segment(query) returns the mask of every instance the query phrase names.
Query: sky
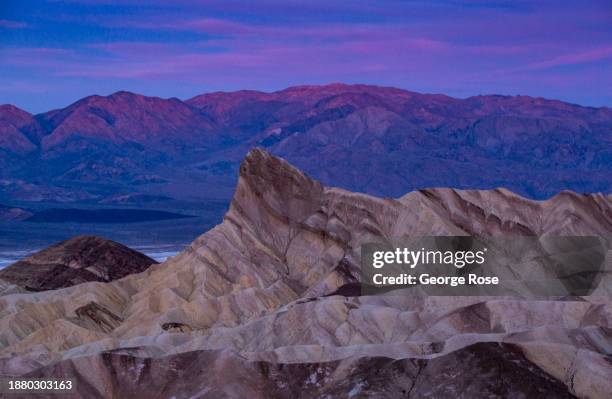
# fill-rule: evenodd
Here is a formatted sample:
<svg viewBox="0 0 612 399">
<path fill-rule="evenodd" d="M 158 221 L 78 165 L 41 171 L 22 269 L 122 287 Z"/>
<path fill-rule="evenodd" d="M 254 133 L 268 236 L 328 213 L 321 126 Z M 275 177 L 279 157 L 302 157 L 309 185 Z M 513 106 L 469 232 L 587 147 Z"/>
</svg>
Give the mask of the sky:
<svg viewBox="0 0 612 399">
<path fill-rule="evenodd" d="M 45 1 L 4 0 L 0 2 L 0 103 L 11 103 L 33 113 L 63 107 L 85 96 L 94 94 L 107 95 L 122 89 L 148 95 L 186 99 L 205 92 L 250 89 L 272 91 L 295 85 L 339 82 L 376 84 L 429 93 L 442 93 L 461 98 L 482 94 L 529 95 L 557 99 L 589 106 L 612 106 L 612 1 L 487 1 L 309 0 L 305 1 L 277 0 L 238 1 L 230 0 L 119 1 L 101 0 Z"/>
</svg>

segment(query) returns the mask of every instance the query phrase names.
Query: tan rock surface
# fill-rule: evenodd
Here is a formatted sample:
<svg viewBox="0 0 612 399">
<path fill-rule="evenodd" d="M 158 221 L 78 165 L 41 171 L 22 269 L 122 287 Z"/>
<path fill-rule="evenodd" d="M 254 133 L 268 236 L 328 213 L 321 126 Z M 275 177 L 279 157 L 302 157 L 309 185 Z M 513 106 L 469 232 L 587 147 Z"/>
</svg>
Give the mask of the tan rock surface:
<svg viewBox="0 0 612 399">
<path fill-rule="evenodd" d="M 291 397 L 290 388 L 280 386 L 279 366 L 302 367 L 294 383 L 308 381 L 311 374 L 301 375 L 304 370 L 328 367 L 333 377 L 313 387 L 312 395 L 367 393 L 372 383 L 355 364 L 386 360 L 382 369 L 394 375 L 393 392 L 375 391 L 384 397 L 400 397 L 402 389 L 413 397 L 441 397 L 418 373 L 449 373 L 461 364 L 456 353 L 465 353 L 480 365 L 489 354 L 517 365 L 516 375 L 530 375 L 557 397 L 605 398 L 612 380 L 612 308 L 605 286 L 600 296 L 553 301 L 527 301 L 514 298 L 458 297 L 429 297 L 422 295 L 352 296 L 331 295 L 359 281 L 360 244 L 373 237 L 397 237 L 405 235 L 609 235 L 612 230 L 612 202 L 610 196 L 562 193 L 546 201 L 529 201 L 503 189 L 489 191 L 434 189 L 412 192 L 399 199 L 382 199 L 320 185 L 282 160 L 253 149 L 242 164 L 236 192 L 223 222 L 197 239 L 183 253 L 145 271 L 110 283 L 94 282 L 40 293 L 11 293 L 0 296 L 0 372 L 5 375 L 66 375 L 76 368 L 92 391 L 83 391 L 76 397 L 124 397 L 114 378 L 124 379 L 140 367 L 153 370 L 140 379 L 147 385 L 153 377 L 168 381 L 184 374 L 181 370 L 170 371 L 162 364 L 175 361 L 190 369 L 200 382 L 172 382 L 175 397 L 222 397 L 235 391 L 252 398 L 275 391 L 278 397 Z M 223 376 L 213 387 L 211 377 L 203 377 L 203 370 L 216 376 L 235 370 L 234 382 Z M 470 388 L 452 381 L 448 393 Z M 520 398 L 521 386 L 520 379 L 509 382 Z M 351 387 L 340 384 L 342 372 L 350 376 Z M 161 391 L 160 397 L 171 397 L 170 391 Z M 495 392 L 503 387 L 480 387 Z M 116 377 L 112 370 L 127 374 Z"/>
</svg>

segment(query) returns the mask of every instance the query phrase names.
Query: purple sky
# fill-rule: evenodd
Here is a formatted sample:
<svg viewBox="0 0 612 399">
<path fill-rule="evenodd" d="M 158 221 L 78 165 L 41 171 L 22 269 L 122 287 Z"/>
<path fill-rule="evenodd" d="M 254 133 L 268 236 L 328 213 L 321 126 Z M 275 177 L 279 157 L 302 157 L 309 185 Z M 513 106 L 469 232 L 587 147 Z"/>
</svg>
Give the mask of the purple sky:
<svg viewBox="0 0 612 399">
<path fill-rule="evenodd" d="M 422 92 L 443 93 L 458 97 L 480 94 L 522 94 L 555 98 L 586 105 L 612 106 L 612 1 L 403 1 L 389 0 L 367 1 L 301 1 L 279 0 L 235 1 L 122 1 L 100 0 L 49 1 L 5 0 L 0 4 L 0 103 L 12 103 L 31 112 L 38 112 L 64 106 L 86 95 L 128 90 L 149 95 L 186 98 L 209 91 L 245 89 L 276 90 L 292 85 L 336 82 L 380 84 Z"/>
</svg>

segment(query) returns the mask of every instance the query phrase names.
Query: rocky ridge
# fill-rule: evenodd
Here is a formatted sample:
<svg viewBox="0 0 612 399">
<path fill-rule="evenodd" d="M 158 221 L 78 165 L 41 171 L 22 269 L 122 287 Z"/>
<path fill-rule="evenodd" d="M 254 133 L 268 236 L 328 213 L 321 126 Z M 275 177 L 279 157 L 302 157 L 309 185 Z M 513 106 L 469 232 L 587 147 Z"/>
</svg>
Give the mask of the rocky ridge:
<svg viewBox="0 0 612 399">
<path fill-rule="evenodd" d="M 405 235 L 462 235 L 491 236 L 534 235 L 609 235 L 612 230 L 612 198 L 600 194 L 586 195 L 564 192 L 546 201 L 531 201 L 503 189 L 490 191 L 435 189 L 412 192 L 398 199 L 383 199 L 324 186 L 282 160 L 256 148 L 243 161 L 235 194 L 223 222 L 193 242 L 187 250 L 163 263 L 116 281 L 85 283 L 62 289 L 36 293 L 2 295 L 0 299 L 0 372 L 5 375 L 60 376 L 78 374 L 79 390 L 73 397 L 148 397 L 156 392 L 159 397 L 363 397 L 370 394 L 382 397 L 562 397 L 605 398 L 612 389 L 612 334 L 609 281 L 591 296 L 554 301 L 530 301 L 506 297 L 429 297 L 421 295 L 345 296 L 335 294 L 359 280 L 359 245 L 372 237 L 395 237 Z"/>
<path fill-rule="evenodd" d="M 430 187 L 479 188 L 487 189 L 503 186 L 530 198 L 548 198 L 563 189 L 585 192 L 611 193 L 609 171 L 612 161 L 612 110 L 606 107 L 596 108 L 525 96 L 479 96 L 462 99 L 436 94 L 422 94 L 394 88 L 365 85 L 330 84 L 321 86 L 299 86 L 269 93 L 250 91 L 207 93 L 185 101 L 144 96 L 123 91 L 107 96 L 88 96 L 64 108 L 34 115 L 9 105 L 0 106 L 0 167 L 0 198 L 4 201 L 96 201 L 124 194 L 163 195 L 179 199 L 229 199 L 235 185 L 236 170 L 250 147 L 260 146 L 292 163 L 324 183 L 375 195 L 397 197 L 411 190 Z"/>
<path fill-rule="evenodd" d="M 51 246 L 10 265 L 0 271 L 0 278 L 29 291 L 42 291 L 63 288 L 90 281 L 109 282 L 126 276 L 130 274 L 142 272 L 157 262 L 145 255 L 113 241 L 94 236 L 78 236 Z"/>
</svg>

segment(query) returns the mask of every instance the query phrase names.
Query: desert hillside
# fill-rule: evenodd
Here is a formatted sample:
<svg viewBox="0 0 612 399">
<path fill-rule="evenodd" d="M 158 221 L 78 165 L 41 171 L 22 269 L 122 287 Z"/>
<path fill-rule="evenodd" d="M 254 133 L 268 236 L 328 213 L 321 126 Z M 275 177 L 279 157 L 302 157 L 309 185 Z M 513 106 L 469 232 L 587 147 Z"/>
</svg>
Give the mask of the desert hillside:
<svg viewBox="0 0 612 399">
<path fill-rule="evenodd" d="M 532 201 L 503 189 L 489 191 L 433 189 L 411 192 L 397 199 L 379 198 L 322 185 L 285 161 L 256 148 L 241 163 L 235 193 L 223 222 L 194 241 L 185 251 L 163 263 L 112 282 L 90 282 L 38 293 L 13 293 L 0 296 L 0 374 L 77 378 L 77 398 L 196 397 L 302 398 L 321 397 L 551 397 L 607 398 L 612 390 L 612 311 L 608 279 L 591 296 L 535 301 L 497 297 L 432 297 L 420 294 L 364 296 L 351 289 L 360 279 L 360 245 L 373 236 L 448 235 L 500 236 L 533 235 L 609 235 L 612 231 L 612 198 L 601 194 L 583 195 L 565 191 L 545 201 Z"/>
<path fill-rule="evenodd" d="M 145 255 L 116 242 L 93 236 L 79 236 L 50 246 L 0 270 L 0 279 L 29 291 L 42 291 L 63 288 L 90 281 L 99 281 L 106 282 L 118 279 L 130 274 L 141 272 L 157 262 Z"/>
</svg>

